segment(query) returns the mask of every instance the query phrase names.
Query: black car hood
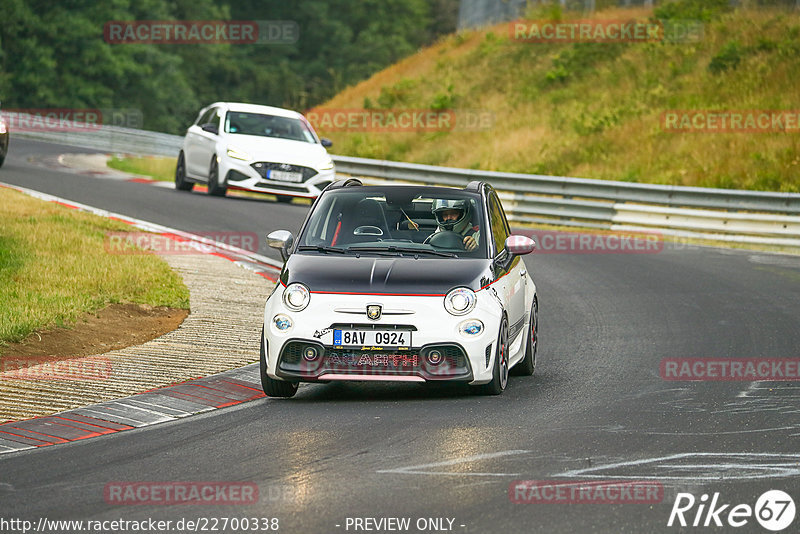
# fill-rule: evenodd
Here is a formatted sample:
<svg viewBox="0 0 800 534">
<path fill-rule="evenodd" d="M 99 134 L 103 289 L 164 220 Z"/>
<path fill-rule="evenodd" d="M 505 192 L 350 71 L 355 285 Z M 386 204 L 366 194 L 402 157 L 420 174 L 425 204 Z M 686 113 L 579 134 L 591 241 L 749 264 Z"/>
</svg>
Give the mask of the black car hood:
<svg viewBox="0 0 800 534">
<path fill-rule="evenodd" d="M 281 272 L 281 282 L 285 285 L 296 282 L 304 283 L 312 292 L 443 295 L 454 287 L 465 286 L 476 291 L 494 281 L 490 259 L 421 258 L 417 259 L 402 257 L 345 256 L 292 254 Z"/>
</svg>

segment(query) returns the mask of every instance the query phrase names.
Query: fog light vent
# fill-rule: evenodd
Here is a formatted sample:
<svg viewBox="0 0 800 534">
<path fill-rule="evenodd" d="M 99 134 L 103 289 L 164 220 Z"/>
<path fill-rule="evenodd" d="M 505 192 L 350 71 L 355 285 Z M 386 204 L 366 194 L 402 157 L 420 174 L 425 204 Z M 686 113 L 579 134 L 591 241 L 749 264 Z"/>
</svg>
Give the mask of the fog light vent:
<svg viewBox="0 0 800 534">
<path fill-rule="evenodd" d="M 320 356 L 319 350 L 316 346 L 310 345 L 303 350 L 303 358 L 307 361 L 311 362 L 316 360 Z"/>
<path fill-rule="evenodd" d="M 443 353 L 438 350 L 434 349 L 429 351 L 426 356 L 427 361 L 432 365 L 439 365 L 444 359 Z"/>
</svg>

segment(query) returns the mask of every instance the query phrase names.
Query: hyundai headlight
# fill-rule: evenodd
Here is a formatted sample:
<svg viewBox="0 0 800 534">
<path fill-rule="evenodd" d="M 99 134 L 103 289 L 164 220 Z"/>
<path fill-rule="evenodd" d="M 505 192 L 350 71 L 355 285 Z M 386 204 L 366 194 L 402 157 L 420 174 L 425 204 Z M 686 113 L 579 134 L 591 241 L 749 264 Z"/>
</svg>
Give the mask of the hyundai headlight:
<svg viewBox="0 0 800 534">
<path fill-rule="evenodd" d="M 301 311 L 306 308 L 310 300 L 310 294 L 308 289 L 303 284 L 297 283 L 291 283 L 286 289 L 283 294 L 283 302 L 286 307 L 293 311 Z"/>
<path fill-rule="evenodd" d="M 232 146 L 228 146 L 227 153 L 228 157 L 245 161 L 251 160 L 251 156 L 247 153 L 242 150 Z"/>
<path fill-rule="evenodd" d="M 477 301 L 475 293 L 470 289 L 461 287 L 451 290 L 445 297 L 444 302 L 444 306 L 449 313 L 457 316 L 466 314 L 473 310 Z"/>
</svg>

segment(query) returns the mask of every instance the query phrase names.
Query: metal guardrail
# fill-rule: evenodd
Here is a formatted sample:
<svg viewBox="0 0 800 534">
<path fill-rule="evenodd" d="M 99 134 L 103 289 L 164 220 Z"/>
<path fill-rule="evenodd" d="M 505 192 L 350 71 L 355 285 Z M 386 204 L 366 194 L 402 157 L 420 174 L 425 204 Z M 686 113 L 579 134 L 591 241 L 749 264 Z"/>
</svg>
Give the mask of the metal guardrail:
<svg viewBox="0 0 800 534">
<path fill-rule="evenodd" d="M 586 198 L 623 202 L 653 203 L 664 206 L 695 207 L 761 211 L 800 214 L 800 194 L 673 186 L 539 175 L 496 172 L 413 164 L 339 156 L 334 158 L 338 171 L 358 175 L 413 181 L 432 181 L 443 184 L 461 186 L 472 180 L 482 180 L 492 183 L 495 189 L 524 194 L 552 195 L 569 198 Z"/>
<path fill-rule="evenodd" d="M 664 234 L 708 239 L 777 245 L 800 248 L 800 194 L 673 186 L 463 169 L 340 156 L 333 156 L 338 173 L 374 179 L 424 184 L 437 184 L 461 187 L 474 180 L 489 181 L 501 194 L 511 221 L 630 231 L 658 231 Z M 113 126 L 103 126 L 85 131 L 48 131 L 12 132 L 12 136 L 23 137 L 117 153 L 176 156 L 184 139 L 180 136 Z"/>
<path fill-rule="evenodd" d="M 672 186 L 463 169 L 334 156 L 338 173 L 396 181 L 457 186 L 463 186 L 474 179 L 489 182 L 501 193 L 511 221 L 634 231 L 658 231 L 664 234 L 696 238 L 778 245 L 800 248 L 800 194 Z"/>
<path fill-rule="evenodd" d="M 119 153 L 141 155 L 177 156 L 182 145 L 183 137 L 164 133 L 140 130 L 116 126 L 101 125 L 89 127 L 85 129 L 45 130 L 11 131 L 12 138 L 19 137 L 87 148 L 112 153 Z"/>
</svg>

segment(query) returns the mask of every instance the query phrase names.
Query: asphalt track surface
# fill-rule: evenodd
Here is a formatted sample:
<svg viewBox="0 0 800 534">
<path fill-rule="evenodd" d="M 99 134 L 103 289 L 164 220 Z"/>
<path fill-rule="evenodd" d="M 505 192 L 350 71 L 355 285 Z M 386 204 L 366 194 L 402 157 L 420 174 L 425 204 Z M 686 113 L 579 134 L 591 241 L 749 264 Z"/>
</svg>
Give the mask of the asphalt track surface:
<svg viewBox="0 0 800 534">
<path fill-rule="evenodd" d="M 680 530 L 666 525 L 677 493 L 719 494 L 719 503 L 732 505 L 719 517 L 724 521 L 733 504 L 754 505 L 762 492 L 771 489 L 786 491 L 800 507 L 800 382 L 664 381 L 658 370 L 663 358 L 783 358 L 800 356 L 800 257 L 669 244 L 657 254 L 535 254 L 524 259 L 537 284 L 540 301 L 540 349 L 536 377 L 512 377 L 505 393 L 498 397 L 479 397 L 460 387 L 427 388 L 419 385 L 340 384 L 303 386 L 291 400 L 262 399 L 186 419 L 74 443 L 0 456 L 0 517 L 28 519 L 161 519 L 239 517 L 279 518 L 281 533 L 354 532 L 353 518 L 411 517 L 409 532 L 416 532 L 419 518 L 452 518 L 452 531 L 467 533 L 559 532 L 666 532 Z M 270 201 L 209 197 L 138 184 L 57 172 L 29 164 L 29 156 L 87 150 L 12 139 L 10 154 L 0 175 L 3 181 L 187 231 L 252 231 L 261 235 L 278 227 L 296 231 L 309 207 Z M 110 483 L 134 481 L 246 481 L 258 484 L 260 497 L 257 504 L 233 506 L 115 506 L 104 501 L 104 488 Z M 514 480 L 612 480 L 654 480 L 663 484 L 663 501 L 655 504 L 514 504 L 507 496 Z M 751 516 L 743 528 L 710 528 L 717 531 L 767 532 Z M 690 523 L 698 509 L 696 504 L 685 516 Z M 797 517 L 785 532 L 798 531 Z"/>
</svg>

